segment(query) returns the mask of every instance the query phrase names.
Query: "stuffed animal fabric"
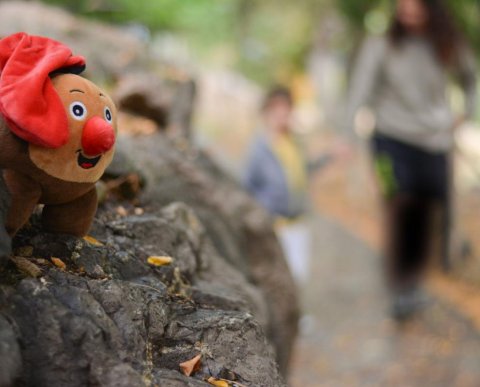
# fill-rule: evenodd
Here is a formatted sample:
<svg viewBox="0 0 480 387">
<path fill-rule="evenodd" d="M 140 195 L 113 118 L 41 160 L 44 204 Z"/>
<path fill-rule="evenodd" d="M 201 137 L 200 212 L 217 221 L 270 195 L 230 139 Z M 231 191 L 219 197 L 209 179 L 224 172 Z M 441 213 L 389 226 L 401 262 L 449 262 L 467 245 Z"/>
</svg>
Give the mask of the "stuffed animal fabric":
<svg viewBox="0 0 480 387">
<path fill-rule="evenodd" d="M 0 167 L 12 199 L 6 222 L 6 229 L 12 236 L 27 222 L 38 203 L 43 205 L 42 222 L 47 231 L 85 236 L 91 225 L 97 206 L 95 183 L 101 176 L 113 157 L 116 134 L 116 109 L 110 97 L 96 85 L 78 75 L 85 69 L 85 60 L 79 56 L 73 56 L 71 50 L 61 43 L 48 38 L 18 33 L 0 40 Z"/>
</svg>

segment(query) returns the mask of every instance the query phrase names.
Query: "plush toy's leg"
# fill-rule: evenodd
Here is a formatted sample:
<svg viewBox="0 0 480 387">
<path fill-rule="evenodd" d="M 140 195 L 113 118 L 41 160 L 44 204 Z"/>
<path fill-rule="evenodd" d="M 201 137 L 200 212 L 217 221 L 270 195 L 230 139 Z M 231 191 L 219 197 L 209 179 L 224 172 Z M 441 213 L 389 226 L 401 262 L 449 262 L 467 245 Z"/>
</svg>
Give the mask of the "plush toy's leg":
<svg viewBox="0 0 480 387">
<path fill-rule="evenodd" d="M 28 220 L 35 208 L 41 195 L 41 189 L 39 184 L 26 176 L 10 170 L 6 170 L 2 173 L 11 196 L 11 204 L 10 209 L 8 212 L 6 223 L 6 229 L 9 235 L 13 236 Z"/>
<path fill-rule="evenodd" d="M 69 234 L 79 236 L 85 236 L 89 230 L 97 208 L 97 196 L 95 186 L 92 189 L 82 196 L 70 202 L 59 205 L 46 205 L 43 210 L 42 217 L 42 221 L 44 226 L 47 230 L 52 232 Z"/>
<path fill-rule="evenodd" d="M 9 192 L 5 182 L 3 178 L 3 171 L 0 171 L 0 269 L 6 261 L 11 252 L 11 239 L 7 232 L 5 224 L 10 206 L 11 200 Z M 0 386 L 1 384 L 1 376 L 0 378 Z M 1 365 L 0 368 L 1 371 Z"/>
</svg>

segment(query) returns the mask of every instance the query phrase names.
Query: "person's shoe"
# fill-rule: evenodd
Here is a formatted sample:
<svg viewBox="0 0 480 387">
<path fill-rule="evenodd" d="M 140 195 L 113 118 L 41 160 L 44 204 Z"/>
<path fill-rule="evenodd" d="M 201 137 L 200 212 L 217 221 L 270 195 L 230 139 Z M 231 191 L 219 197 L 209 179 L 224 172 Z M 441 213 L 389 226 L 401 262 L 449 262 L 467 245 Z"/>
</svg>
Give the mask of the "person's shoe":
<svg viewBox="0 0 480 387">
<path fill-rule="evenodd" d="M 417 287 L 411 287 L 397 291 L 393 294 L 391 308 L 391 314 L 392 318 L 399 322 L 403 322 L 408 320 L 412 318 L 415 314 L 424 308 L 428 302 L 426 295 Z"/>
</svg>

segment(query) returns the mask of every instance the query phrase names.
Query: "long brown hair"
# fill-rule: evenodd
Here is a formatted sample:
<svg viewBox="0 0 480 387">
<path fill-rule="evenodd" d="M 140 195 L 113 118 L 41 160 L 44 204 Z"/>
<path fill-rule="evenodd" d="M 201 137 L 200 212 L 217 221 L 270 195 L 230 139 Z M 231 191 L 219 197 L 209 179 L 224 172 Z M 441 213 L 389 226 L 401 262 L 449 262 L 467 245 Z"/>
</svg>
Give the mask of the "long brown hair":
<svg viewBox="0 0 480 387">
<path fill-rule="evenodd" d="M 455 23 L 448 9 L 442 0 L 419 0 L 425 7 L 428 14 L 428 18 L 426 30 L 426 35 L 434 49 L 438 59 L 443 65 L 448 66 L 452 65 L 456 60 L 459 47 L 463 42 L 463 38 Z M 390 28 L 389 33 L 390 38 L 394 45 L 400 45 L 405 38 L 409 34 L 405 26 L 395 17 Z"/>
</svg>

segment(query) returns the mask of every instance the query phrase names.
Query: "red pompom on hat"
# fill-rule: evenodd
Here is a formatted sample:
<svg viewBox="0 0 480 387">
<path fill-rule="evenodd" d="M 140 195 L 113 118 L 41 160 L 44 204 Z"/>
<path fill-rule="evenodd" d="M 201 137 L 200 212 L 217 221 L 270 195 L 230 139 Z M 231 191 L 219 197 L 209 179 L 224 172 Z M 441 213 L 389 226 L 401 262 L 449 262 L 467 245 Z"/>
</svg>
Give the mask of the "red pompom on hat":
<svg viewBox="0 0 480 387">
<path fill-rule="evenodd" d="M 63 72 L 80 73 L 85 69 L 85 62 L 82 56 L 73 56 L 71 51 L 68 47 L 57 41 L 48 38 L 28 35 L 24 33 L 17 33 L 0 40 L 0 112 L 4 117 L 12 132 L 19 137 L 30 143 L 51 148 L 56 148 L 65 144 L 69 139 L 68 120 L 64 106 L 51 81 L 49 75 L 54 72 Z"/>
</svg>

